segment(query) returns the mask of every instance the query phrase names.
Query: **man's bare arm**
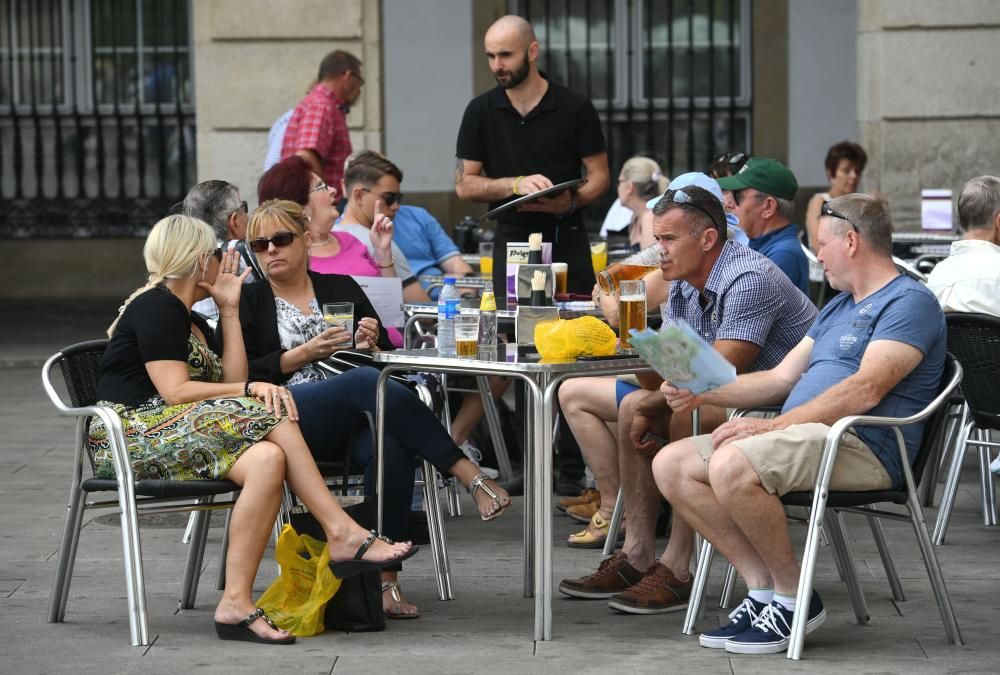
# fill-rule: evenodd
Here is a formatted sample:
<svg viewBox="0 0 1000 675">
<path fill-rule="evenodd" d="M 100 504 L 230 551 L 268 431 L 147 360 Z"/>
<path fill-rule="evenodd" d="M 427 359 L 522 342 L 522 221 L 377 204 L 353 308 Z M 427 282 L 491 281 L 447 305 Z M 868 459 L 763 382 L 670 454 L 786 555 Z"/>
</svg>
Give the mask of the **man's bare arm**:
<svg viewBox="0 0 1000 675">
<path fill-rule="evenodd" d="M 580 187 L 576 194 L 577 206 L 579 208 L 589 205 L 604 195 L 609 187 L 610 175 L 607 153 L 600 153 L 582 159 L 586 172 L 587 182 Z"/>
<path fill-rule="evenodd" d="M 322 165 L 318 154 L 313 149 L 303 148 L 296 151 L 294 155 L 301 157 L 306 160 L 313 172 L 322 177 L 323 176 Z M 339 186 L 336 187 L 339 191 Z"/>
<path fill-rule="evenodd" d="M 456 253 L 441 263 L 441 268 L 446 274 L 457 276 L 470 276 L 474 271 L 470 265 L 463 260 L 461 255 Z"/>
<path fill-rule="evenodd" d="M 496 201 L 508 198 L 514 195 L 514 182 L 516 177 L 489 178 L 483 175 L 483 162 L 468 160 L 458 158 L 456 168 L 456 194 L 460 199 L 469 201 L 486 202 Z M 519 187 L 524 180 L 519 182 Z"/>
</svg>

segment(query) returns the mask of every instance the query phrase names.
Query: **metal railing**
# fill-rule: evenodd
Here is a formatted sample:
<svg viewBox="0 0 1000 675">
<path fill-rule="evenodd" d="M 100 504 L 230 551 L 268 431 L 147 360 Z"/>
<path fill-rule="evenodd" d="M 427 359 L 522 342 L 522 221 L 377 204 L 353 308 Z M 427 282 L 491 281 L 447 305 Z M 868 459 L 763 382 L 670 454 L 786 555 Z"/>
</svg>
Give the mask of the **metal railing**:
<svg viewBox="0 0 1000 675">
<path fill-rule="evenodd" d="M 195 128 L 188 0 L 0 0 L 0 237 L 15 238 L 118 236 L 139 236 L 185 194 L 195 179 Z"/>
</svg>

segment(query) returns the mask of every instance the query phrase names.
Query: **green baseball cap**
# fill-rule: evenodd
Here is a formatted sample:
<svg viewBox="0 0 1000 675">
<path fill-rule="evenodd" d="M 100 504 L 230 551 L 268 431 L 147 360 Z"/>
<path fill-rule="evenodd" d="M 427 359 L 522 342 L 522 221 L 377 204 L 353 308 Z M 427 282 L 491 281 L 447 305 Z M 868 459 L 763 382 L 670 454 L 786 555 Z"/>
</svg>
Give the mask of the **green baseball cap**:
<svg viewBox="0 0 1000 675">
<path fill-rule="evenodd" d="M 798 183 L 793 173 L 782 163 L 774 159 L 755 157 L 751 157 L 736 175 L 725 177 L 718 179 L 719 186 L 724 190 L 735 191 L 747 188 L 754 188 L 763 193 L 788 200 L 793 200 L 798 189 Z"/>
</svg>

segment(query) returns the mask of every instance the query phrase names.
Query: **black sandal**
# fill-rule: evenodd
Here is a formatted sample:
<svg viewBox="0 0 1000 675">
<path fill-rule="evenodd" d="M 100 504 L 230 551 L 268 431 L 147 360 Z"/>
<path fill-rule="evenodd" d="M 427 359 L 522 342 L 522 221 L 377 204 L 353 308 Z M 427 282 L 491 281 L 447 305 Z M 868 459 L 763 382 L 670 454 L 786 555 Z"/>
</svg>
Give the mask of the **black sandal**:
<svg viewBox="0 0 1000 675">
<path fill-rule="evenodd" d="M 408 551 L 391 559 L 380 561 L 362 560 L 363 556 L 376 540 L 380 540 L 390 545 L 394 543 L 391 539 L 379 534 L 373 529 L 357 550 L 352 560 L 340 561 L 330 561 L 329 566 L 334 575 L 340 579 L 356 576 L 368 571 L 381 569 L 412 557 L 420 548 L 416 545 L 412 545 Z"/>
<path fill-rule="evenodd" d="M 259 619 L 263 619 L 272 629 L 279 630 L 272 620 L 268 617 L 262 608 L 257 608 L 238 624 L 227 624 L 216 621 L 215 626 L 218 638 L 222 640 L 242 641 L 265 644 L 286 645 L 295 643 L 297 637 L 290 635 L 286 638 L 276 639 L 270 639 L 259 636 L 250 629 L 250 625 Z"/>
</svg>

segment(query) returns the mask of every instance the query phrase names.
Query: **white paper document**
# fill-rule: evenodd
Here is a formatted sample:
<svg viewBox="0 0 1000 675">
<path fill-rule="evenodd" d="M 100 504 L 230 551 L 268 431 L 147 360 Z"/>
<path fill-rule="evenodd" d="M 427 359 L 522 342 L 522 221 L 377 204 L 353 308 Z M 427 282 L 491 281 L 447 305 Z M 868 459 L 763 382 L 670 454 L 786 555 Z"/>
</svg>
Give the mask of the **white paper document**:
<svg viewBox="0 0 1000 675">
<path fill-rule="evenodd" d="M 923 230 L 953 231 L 953 221 L 952 189 L 922 189 L 921 194 L 921 225 Z"/>
<path fill-rule="evenodd" d="M 402 328 L 405 324 L 405 319 L 402 309 L 402 280 L 397 277 L 374 277 L 354 276 L 355 281 L 359 284 L 374 307 L 383 326 L 397 328 Z"/>
</svg>

